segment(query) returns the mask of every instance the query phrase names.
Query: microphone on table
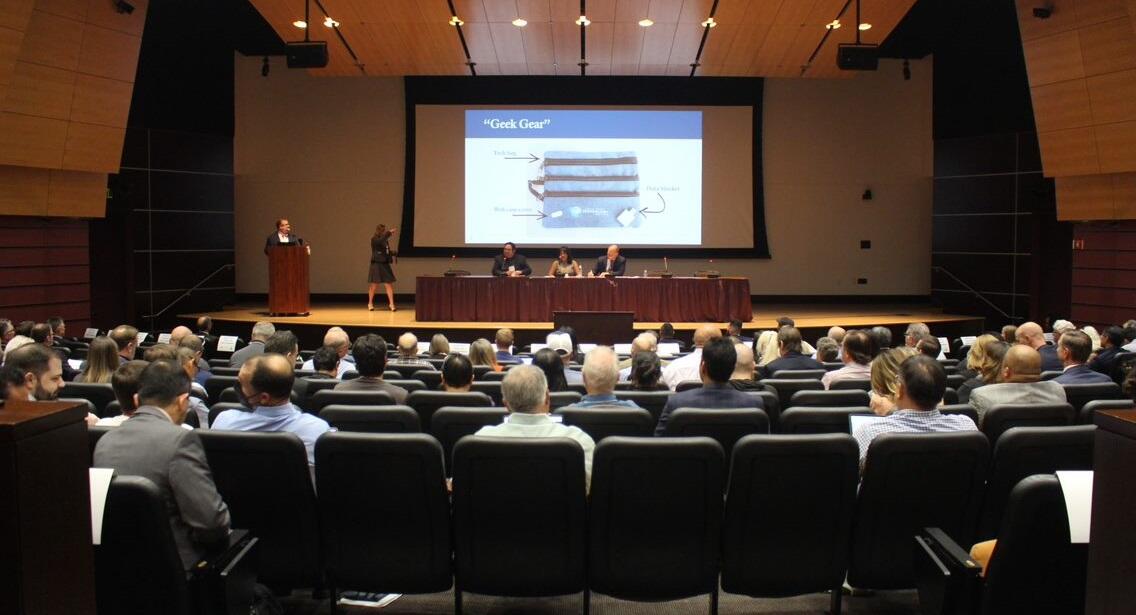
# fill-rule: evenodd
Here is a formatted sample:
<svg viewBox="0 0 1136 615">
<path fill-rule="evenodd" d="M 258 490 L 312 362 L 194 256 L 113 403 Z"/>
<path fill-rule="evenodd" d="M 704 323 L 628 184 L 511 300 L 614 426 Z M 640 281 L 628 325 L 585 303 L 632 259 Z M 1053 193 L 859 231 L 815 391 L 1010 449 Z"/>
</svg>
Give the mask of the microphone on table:
<svg viewBox="0 0 1136 615">
<path fill-rule="evenodd" d="M 658 273 L 659 277 L 664 278 L 669 278 L 673 276 L 669 270 L 669 261 L 668 257 L 664 256 L 664 270 Z"/>
<path fill-rule="evenodd" d="M 709 278 L 719 278 L 721 273 L 713 269 L 713 259 L 709 259 L 708 261 L 710 268 L 705 270 L 696 272 L 696 277 Z"/>
<path fill-rule="evenodd" d="M 455 268 L 457 258 L 456 254 L 451 256 L 451 263 L 450 268 L 443 273 L 443 277 L 462 277 L 471 275 L 469 271 L 461 270 Z"/>
</svg>

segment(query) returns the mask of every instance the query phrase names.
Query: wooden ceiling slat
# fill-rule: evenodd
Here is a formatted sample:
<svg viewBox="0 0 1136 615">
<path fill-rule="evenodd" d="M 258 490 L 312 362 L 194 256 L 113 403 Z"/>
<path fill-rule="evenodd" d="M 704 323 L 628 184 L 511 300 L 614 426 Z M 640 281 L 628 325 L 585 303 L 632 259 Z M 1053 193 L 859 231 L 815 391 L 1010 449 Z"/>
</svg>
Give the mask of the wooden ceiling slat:
<svg viewBox="0 0 1136 615">
<path fill-rule="evenodd" d="M 667 63 L 669 67 L 684 67 L 689 72 L 690 65 L 696 59 L 704 28 L 696 24 L 680 23 L 676 29 L 673 43 Z M 672 72 L 668 68 L 668 74 Z"/>
<path fill-rule="evenodd" d="M 674 23 L 657 23 L 653 26 L 645 29 L 640 62 L 644 64 L 667 66 L 670 57 L 678 24 Z"/>
<path fill-rule="evenodd" d="M 512 0 L 482 0 L 483 9 L 489 22 L 501 22 L 508 23 L 515 19 L 519 16 L 519 10 L 516 3 Z"/>
<path fill-rule="evenodd" d="M 647 17 L 658 23 L 678 23 L 683 5 L 683 0 L 651 0 L 647 15 Z M 634 20 L 637 24 L 638 19 Z"/>
<path fill-rule="evenodd" d="M 594 22 L 611 22 L 616 21 L 615 17 L 617 9 L 617 0 L 589 0 L 587 3 L 588 18 Z M 578 0 L 576 6 L 574 10 L 578 11 Z"/>
<path fill-rule="evenodd" d="M 545 22 L 530 22 L 528 26 L 520 29 L 524 46 L 525 62 L 532 64 L 553 64 L 560 61 L 560 41 L 555 39 L 560 36 L 561 24 L 553 24 Z M 575 47 L 575 53 L 578 57 L 578 38 Z M 572 25 L 568 30 L 574 31 L 576 26 Z M 554 36 L 554 25 L 557 29 Z"/>
<path fill-rule="evenodd" d="M 615 21 L 620 22 L 636 23 L 648 15 L 650 0 L 619 0 L 616 6 Z"/>
<path fill-rule="evenodd" d="M 490 22 L 490 30 L 498 60 L 502 65 L 509 64 L 525 64 L 525 48 L 521 33 L 519 29 L 507 22 Z"/>
<path fill-rule="evenodd" d="M 484 7 L 481 0 L 454 0 L 454 4 L 458 17 L 464 21 L 467 25 L 473 23 L 482 23 L 488 21 L 486 15 Z"/>
<path fill-rule="evenodd" d="M 556 22 L 573 22 L 579 17 L 579 0 L 550 0 L 550 20 Z M 593 21 L 597 21 L 593 15 L 589 15 L 589 19 Z M 593 13 L 592 9 L 589 5 L 589 13 Z"/>
<path fill-rule="evenodd" d="M 611 55 L 613 66 L 613 71 L 618 71 L 614 74 L 629 74 L 618 72 L 622 69 L 617 69 L 615 65 L 628 66 L 633 66 L 639 63 L 647 30 L 637 25 L 616 23 L 613 27 L 613 37 Z"/>
<path fill-rule="evenodd" d="M 484 22 L 466 22 L 462 29 L 472 60 L 479 63 L 498 63 L 498 59 L 490 29 L 489 24 Z"/>
<path fill-rule="evenodd" d="M 516 0 L 517 7 L 519 12 L 518 16 L 527 20 L 531 24 L 538 23 L 547 23 L 551 21 L 551 15 L 550 11 L 549 0 Z"/>
<path fill-rule="evenodd" d="M 587 60 L 590 64 L 603 64 L 608 66 L 608 74 L 610 74 L 610 66 L 613 61 L 613 53 L 615 24 L 608 22 L 594 22 L 586 28 L 587 42 L 586 48 Z"/>
<path fill-rule="evenodd" d="M 725 63 L 734 40 L 739 34 L 741 29 L 738 25 L 728 22 L 720 22 L 718 26 L 711 29 L 700 61 L 705 64 L 721 64 Z M 747 36 L 743 32 L 741 36 Z"/>
<path fill-rule="evenodd" d="M 699 24 L 707 19 L 714 0 L 684 0 L 680 13 L 679 22 L 685 24 Z"/>
</svg>

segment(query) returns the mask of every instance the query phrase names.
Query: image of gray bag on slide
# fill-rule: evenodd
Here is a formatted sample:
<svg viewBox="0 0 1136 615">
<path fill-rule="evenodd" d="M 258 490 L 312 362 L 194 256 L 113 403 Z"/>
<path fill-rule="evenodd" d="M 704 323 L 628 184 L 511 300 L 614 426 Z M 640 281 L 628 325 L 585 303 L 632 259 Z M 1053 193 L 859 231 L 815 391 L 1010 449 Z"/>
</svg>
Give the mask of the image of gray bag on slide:
<svg viewBox="0 0 1136 615">
<path fill-rule="evenodd" d="M 547 216 L 540 220 L 545 228 L 594 227 L 639 227 L 645 217 L 640 211 L 638 161 L 636 151 L 599 152 L 549 151 L 544 154 L 541 177 L 528 182 L 529 191 L 542 203 L 542 212 Z"/>
</svg>

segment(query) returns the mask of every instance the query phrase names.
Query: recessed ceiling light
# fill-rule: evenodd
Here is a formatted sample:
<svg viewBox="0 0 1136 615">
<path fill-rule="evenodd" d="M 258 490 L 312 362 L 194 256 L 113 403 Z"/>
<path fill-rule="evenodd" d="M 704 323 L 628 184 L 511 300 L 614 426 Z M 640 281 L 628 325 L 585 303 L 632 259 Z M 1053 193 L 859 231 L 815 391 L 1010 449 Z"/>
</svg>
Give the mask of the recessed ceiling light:
<svg viewBox="0 0 1136 615">
<path fill-rule="evenodd" d="M 717 24 L 713 17 L 708 17 L 705 21 L 701 23 L 702 26 L 708 28 L 714 28 Z"/>
<path fill-rule="evenodd" d="M 295 28 L 304 29 L 307 27 L 307 23 L 305 21 L 301 20 L 297 20 L 291 23 Z"/>
<path fill-rule="evenodd" d="M 449 25 L 457 27 L 464 25 L 464 21 L 461 20 L 458 16 L 454 15 L 449 21 Z"/>
<path fill-rule="evenodd" d="M 583 26 L 587 26 L 591 24 L 591 21 L 584 15 L 580 15 L 578 19 L 574 22 L 578 25 Z"/>
<path fill-rule="evenodd" d="M 514 26 L 519 27 L 525 27 L 528 23 L 526 19 L 520 18 L 516 18 L 511 22 Z"/>
<path fill-rule="evenodd" d="M 836 19 L 831 22 L 825 25 L 826 29 L 833 30 L 839 29 L 842 25 L 838 19 Z"/>
<path fill-rule="evenodd" d="M 326 16 L 323 25 L 329 28 L 337 28 L 341 23 L 333 19 L 329 16 Z"/>
<path fill-rule="evenodd" d="M 638 23 L 641 27 L 649 27 L 653 25 L 654 25 L 654 21 L 648 18 L 643 18 L 645 19 L 641 19 Z"/>
<path fill-rule="evenodd" d="M 859 30 L 864 31 L 869 30 L 872 28 L 872 24 L 868 23 L 860 23 L 859 26 Z"/>
</svg>

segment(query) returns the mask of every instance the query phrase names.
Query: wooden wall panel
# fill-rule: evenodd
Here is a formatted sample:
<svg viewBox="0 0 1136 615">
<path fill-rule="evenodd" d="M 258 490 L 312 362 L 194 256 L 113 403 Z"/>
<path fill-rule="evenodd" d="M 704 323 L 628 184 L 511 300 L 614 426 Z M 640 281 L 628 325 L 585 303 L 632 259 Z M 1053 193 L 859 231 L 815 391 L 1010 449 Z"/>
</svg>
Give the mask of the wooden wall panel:
<svg viewBox="0 0 1136 615">
<path fill-rule="evenodd" d="M 0 164 L 9 165 L 48 168 L 61 168 L 63 161 L 63 152 L 66 141 L 68 121 L 4 112 L 0 114 Z"/>
<path fill-rule="evenodd" d="M 1136 119 L 1136 70 L 1126 70 L 1108 74 L 1093 76 L 1086 80 L 1093 123 L 1098 124 L 1106 124 Z"/>
<path fill-rule="evenodd" d="M 1136 317 L 1136 285 L 1136 223 L 1129 221 L 1104 224 L 1083 223 L 1074 226 L 1073 279 L 1071 318 L 1078 326 L 1089 324 L 1099 327 L 1122 323 L 1129 318 Z"/>
<path fill-rule="evenodd" d="M 76 74 L 72 71 L 21 61 L 17 61 L 8 94 L 4 99 L 2 107 L 3 112 L 57 119 L 65 121 L 70 118 L 72 101 L 75 91 Z"/>
<path fill-rule="evenodd" d="M 64 220 L 37 217 L 0 216 L 0 287 L 0 316 L 14 321 L 29 320 L 43 322 L 52 317 L 65 318 L 70 334 L 76 334 L 90 325 L 89 255 L 87 222 L 83 220 Z M 0 182 L 12 174 L 0 166 Z M 19 171 L 47 174 L 44 170 L 23 169 Z"/>
</svg>

